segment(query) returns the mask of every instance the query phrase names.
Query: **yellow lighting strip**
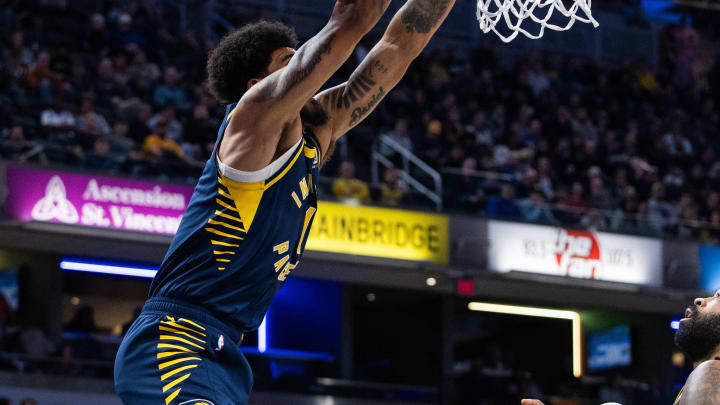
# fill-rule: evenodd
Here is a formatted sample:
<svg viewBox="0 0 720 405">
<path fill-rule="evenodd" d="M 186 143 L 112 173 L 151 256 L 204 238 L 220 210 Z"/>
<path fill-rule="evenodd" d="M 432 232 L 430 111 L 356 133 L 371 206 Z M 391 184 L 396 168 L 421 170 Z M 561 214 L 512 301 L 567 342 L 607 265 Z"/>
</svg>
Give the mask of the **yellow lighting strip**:
<svg viewBox="0 0 720 405">
<path fill-rule="evenodd" d="M 579 313 L 572 311 L 557 310 L 531 307 L 526 307 L 475 302 L 469 302 L 468 308 L 474 311 L 505 314 L 535 317 L 558 319 L 571 320 L 572 324 L 573 358 L 573 375 L 578 378 L 582 376 L 582 331 L 581 318 Z"/>
</svg>

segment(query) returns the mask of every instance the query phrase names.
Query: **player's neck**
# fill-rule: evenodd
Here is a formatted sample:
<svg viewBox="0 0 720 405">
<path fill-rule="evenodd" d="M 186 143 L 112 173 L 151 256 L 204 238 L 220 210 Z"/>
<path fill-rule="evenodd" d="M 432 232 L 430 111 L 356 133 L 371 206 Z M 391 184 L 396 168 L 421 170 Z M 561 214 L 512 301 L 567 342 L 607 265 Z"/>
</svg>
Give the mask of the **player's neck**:
<svg viewBox="0 0 720 405">
<path fill-rule="evenodd" d="M 706 361 L 718 359 L 720 359 L 720 346 L 718 346 L 708 357 L 699 361 L 694 363 L 694 368 L 698 367 L 698 366 Z"/>
</svg>

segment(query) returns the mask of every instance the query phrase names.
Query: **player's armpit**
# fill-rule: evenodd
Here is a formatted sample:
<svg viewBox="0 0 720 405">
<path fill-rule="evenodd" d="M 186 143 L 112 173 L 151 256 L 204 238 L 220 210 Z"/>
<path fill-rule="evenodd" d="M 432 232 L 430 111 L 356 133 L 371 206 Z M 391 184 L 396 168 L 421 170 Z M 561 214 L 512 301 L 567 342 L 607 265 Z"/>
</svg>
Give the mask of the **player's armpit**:
<svg viewBox="0 0 720 405">
<path fill-rule="evenodd" d="M 720 361 L 712 360 L 703 363 L 695 369 L 689 378 L 682 396 L 681 404 L 686 405 L 720 405 Z"/>
</svg>

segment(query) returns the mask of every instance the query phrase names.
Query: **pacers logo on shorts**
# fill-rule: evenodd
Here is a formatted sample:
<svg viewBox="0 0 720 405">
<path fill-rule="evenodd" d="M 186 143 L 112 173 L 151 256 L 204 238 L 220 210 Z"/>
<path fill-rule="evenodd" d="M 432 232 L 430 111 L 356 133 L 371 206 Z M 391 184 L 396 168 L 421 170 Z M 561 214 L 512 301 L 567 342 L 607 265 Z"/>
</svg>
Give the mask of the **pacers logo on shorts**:
<svg viewBox="0 0 720 405">
<path fill-rule="evenodd" d="M 179 404 L 180 405 L 215 405 L 211 401 L 203 399 L 194 399 L 192 400 L 186 401 Z"/>
</svg>

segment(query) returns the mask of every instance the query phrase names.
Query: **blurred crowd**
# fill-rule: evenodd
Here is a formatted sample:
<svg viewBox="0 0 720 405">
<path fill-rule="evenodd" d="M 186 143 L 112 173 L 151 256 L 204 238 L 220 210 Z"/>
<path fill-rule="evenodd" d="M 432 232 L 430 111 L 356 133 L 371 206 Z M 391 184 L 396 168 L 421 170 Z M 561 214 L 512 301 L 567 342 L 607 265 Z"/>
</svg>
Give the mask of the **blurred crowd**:
<svg viewBox="0 0 720 405">
<path fill-rule="evenodd" d="M 443 175 L 444 209 L 500 218 L 652 235 L 700 238 L 710 242 L 720 240 L 720 140 L 715 136 L 720 126 L 720 74 L 716 38 L 682 23 L 668 25 L 661 34 L 659 67 L 637 59 L 611 66 L 569 55 L 539 54 L 530 50 L 514 61 L 500 60 L 490 46 L 480 42 L 463 51 L 452 48 L 426 52 L 415 63 L 404 80 L 356 133 L 382 134 L 418 156 Z M 37 2 L 17 2 L 2 14 L 3 48 L 0 63 L 0 158 L 37 164 L 79 166 L 88 170 L 194 181 L 211 153 L 224 109 L 209 93 L 204 78 L 205 53 L 214 45 L 190 30 L 179 32 L 174 8 L 143 0 L 124 2 L 104 1 L 101 8 L 71 8 L 67 1 L 49 0 Z M 380 173 L 375 184 L 370 177 L 368 148 L 354 144 L 329 164 L 325 174 L 336 179 L 324 183 L 324 193 L 343 200 L 397 206 L 427 205 L 427 199 L 410 191 L 403 171 L 391 168 Z M 362 42 L 353 59 L 339 72 L 346 77 L 373 43 Z M 379 151 L 401 168 L 399 154 L 387 147 Z M 423 174 L 411 172 L 421 183 Z"/>
</svg>

